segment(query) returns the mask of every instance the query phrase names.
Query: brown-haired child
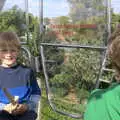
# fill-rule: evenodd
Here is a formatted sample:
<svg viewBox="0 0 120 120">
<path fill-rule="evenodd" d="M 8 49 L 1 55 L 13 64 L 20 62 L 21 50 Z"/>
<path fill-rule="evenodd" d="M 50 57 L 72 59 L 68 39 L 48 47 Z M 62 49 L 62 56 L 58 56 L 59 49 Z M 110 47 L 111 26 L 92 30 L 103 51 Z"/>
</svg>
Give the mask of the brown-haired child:
<svg viewBox="0 0 120 120">
<path fill-rule="evenodd" d="M 23 66 L 23 65 L 17 63 L 17 58 L 19 54 L 21 46 L 20 43 L 18 36 L 15 33 L 11 32 L 1 32 L 0 35 L 0 120 L 35 120 L 37 116 L 37 114 L 35 110 L 37 106 L 38 101 L 40 97 L 40 89 L 38 85 L 34 74 L 31 68 Z M 11 103 L 11 101 L 8 96 L 7 97 L 3 89 L 7 89 L 7 91 L 10 95 L 14 97 L 14 98 L 17 97 L 17 100 L 13 103 Z"/>
</svg>

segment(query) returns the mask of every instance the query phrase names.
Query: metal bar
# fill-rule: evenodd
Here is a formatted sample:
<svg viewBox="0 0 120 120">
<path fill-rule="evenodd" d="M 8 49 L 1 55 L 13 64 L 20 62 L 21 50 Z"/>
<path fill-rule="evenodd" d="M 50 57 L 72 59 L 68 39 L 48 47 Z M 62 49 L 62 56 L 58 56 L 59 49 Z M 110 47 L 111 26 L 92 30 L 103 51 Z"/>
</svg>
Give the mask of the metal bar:
<svg viewBox="0 0 120 120">
<path fill-rule="evenodd" d="M 115 71 L 114 69 L 103 68 L 104 71 L 112 72 L 116 72 Z"/>
<path fill-rule="evenodd" d="M 39 0 L 39 15 L 40 23 L 39 30 L 40 28 L 40 33 L 43 33 L 44 29 L 43 20 L 43 0 Z"/>
<path fill-rule="evenodd" d="M 25 11 L 26 15 L 25 13 L 26 17 L 26 21 L 27 31 L 27 44 L 29 41 L 29 15 L 28 4 L 28 0 L 25 0 Z"/>
<path fill-rule="evenodd" d="M 96 89 L 99 88 L 100 83 L 100 79 L 102 75 L 103 69 L 105 65 L 106 60 L 107 52 L 101 54 L 104 54 L 102 55 L 102 59 L 99 71 L 99 74 L 98 74 L 95 86 Z"/>
<path fill-rule="evenodd" d="M 112 82 L 107 80 L 101 79 L 100 80 L 101 82 L 110 83 Z"/>
<path fill-rule="evenodd" d="M 83 115 L 81 114 L 72 114 L 62 111 L 58 110 L 52 102 L 52 96 L 53 96 L 51 92 L 48 80 L 49 78 L 47 74 L 46 66 L 45 61 L 44 53 L 43 46 L 40 46 L 40 50 L 42 63 L 44 75 L 45 76 L 46 90 L 48 100 L 50 105 L 53 110 L 54 111 L 63 115 L 69 116 L 70 117 L 78 119 L 83 118 Z"/>
<path fill-rule="evenodd" d="M 42 46 L 48 46 L 59 47 L 63 47 L 76 48 L 83 48 L 87 49 L 98 50 L 98 51 L 101 50 L 103 51 L 107 49 L 107 47 L 103 47 L 95 46 L 91 46 L 79 45 L 71 44 L 73 45 L 69 44 L 59 44 L 45 43 L 41 43 Z"/>
<path fill-rule="evenodd" d="M 40 60 L 39 56 L 36 56 L 35 59 L 35 70 L 38 74 L 40 72 L 40 68 L 39 70 L 40 65 L 39 58 Z"/>
<path fill-rule="evenodd" d="M 20 42 L 21 45 L 27 45 L 27 42 Z"/>
<path fill-rule="evenodd" d="M 111 34 L 111 0 L 107 0 L 106 3 L 107 1 L 106 5 L 107 3 L 107 12 L 106 10 L 107 18 L 107 34 L 108 32 L 107 43 L 106 41 L 107 45 L 108 46 L 109 46 L 108 43 L 109 41 L 108 40 Z M 96 83 L 95 88 L 99 88 L 100 80 L 100 79 L 105 68 L 106 61 L 108 56 L 108 47 L 105 48 L 107 48 L 104 52 L 102 58 L 102 62 L 101 66 L 98 77 L 96 81 Z"/>
<path fill-rule="evenodd" d="M 107 0 L 107 21 L 108 33 L 108 40 L 109 38 L 111 35 L 111 0 Z M 108 42 L 110 41 L 106 41 Z"/>
<path fill-rule="evenodd" d="M 45 60 L 46 63 L 58 63 L 54 60 Z"/>
</svg>

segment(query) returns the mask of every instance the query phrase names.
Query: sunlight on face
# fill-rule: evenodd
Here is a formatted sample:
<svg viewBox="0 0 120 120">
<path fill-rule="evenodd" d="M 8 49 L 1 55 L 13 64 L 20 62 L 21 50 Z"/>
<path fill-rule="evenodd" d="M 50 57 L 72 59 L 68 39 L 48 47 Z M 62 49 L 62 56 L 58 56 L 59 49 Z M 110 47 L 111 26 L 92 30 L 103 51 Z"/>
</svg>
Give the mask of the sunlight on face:
<svg viewBox="0 0 120 120">
<path fill-rule="evenodd" d="M 0 54 L 1 66 L 6 67 L 10 67 L 16 63 L 17 55 L 18 57 L 18 52 L 17 51 L 12 49 L 10 50 L 9 50 L 3 49 L 5 50 L 0 50 Z"/>
</svg>

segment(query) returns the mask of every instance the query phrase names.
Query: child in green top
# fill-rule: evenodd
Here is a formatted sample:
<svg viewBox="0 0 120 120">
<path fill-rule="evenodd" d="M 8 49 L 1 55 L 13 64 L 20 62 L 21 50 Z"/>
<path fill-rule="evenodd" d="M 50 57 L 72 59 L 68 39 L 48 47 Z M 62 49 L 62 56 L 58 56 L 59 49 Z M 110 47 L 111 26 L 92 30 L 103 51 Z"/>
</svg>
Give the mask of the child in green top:
<svg viewBox="0 0 120 120">
<path fill-rule="evenodd" d="M 90 97 L 88 101 L 87 108 L 84 115 L 84 120 L 120 120 L 120 83 L 119 85 L 120 77 L 120 28 L 119 28 L 111 35 L 110 39 L 109 48 L 109 55 L 111 58 L 113 64 L 114 70 L 115 68 L 116 73 L 115 77 L 116 83 L 112 84 L 111 85 L 109 88 L 105 89 L 99 89 L 92 92 Z"/>
</svg>

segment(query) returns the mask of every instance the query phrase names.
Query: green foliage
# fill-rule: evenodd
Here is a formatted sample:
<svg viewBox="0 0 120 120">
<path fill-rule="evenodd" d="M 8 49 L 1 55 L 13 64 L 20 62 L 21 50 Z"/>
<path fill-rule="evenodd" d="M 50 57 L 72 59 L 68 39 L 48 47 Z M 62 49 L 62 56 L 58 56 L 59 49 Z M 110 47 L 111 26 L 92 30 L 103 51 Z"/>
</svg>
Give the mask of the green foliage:
<svg viewBox="0 0 120 120">
<path fill-rule="evenodd" d="M 71 18 L 73 21 L 73 22 L 81 20 L 85 20 L 91 17 L 92 16 L 104 16 L 104 13 L 106 9 L 106 6 L 102 3 L 105 3 L 105 0 L 91 0 L 93 1 L 87 0 L 67 0 L 70 6 L 70 13 L 69 13 Z"/>
<path fill-rule="evenodd" d="M 77 120 L 75 118 L 71 118 L 60 114 L 53 111 L 48 104 L 48 102 L 44 96 L 42 99 L 42 108 L 41 119 L 44 120 Z M 68 103 L 67 108 L 67 109 L 71 109 Z M 59 103 L 59 105 L 63 106 L 63 103 Z M 80 120 L 82 120 L 81 118 Z M 78 107 L 78 106 L 77 105 L 77 107 Z M 80 107 L 79 106 L 79 108 L 80 108 Z M 81 109 L 82 109 L 82 108 L 81 107 Z"/>
<path fill-rule="evenodd" d="M 4 11 L 0 13 L 0 31 L 13 31 L 17 32 L 18 35 L 23 35 L 25 31 L 24 24 L 25 26 L 25 15 L 23 11 L 16 6 L 14 6 L 14 7 L 7 11 Z"/>
<path fill-rule="evenodd" d="M 39 28 L 38 18 L 34 17 L 33 15 L 29 13 L 28 15 L 29 19 L 29 24 L 27 27 L 26 22 L 26 13 L 19 8 L 17 7 L 19 6 L 13 6 L 12 8 L 6 11 L 4 11 L 0 12 L 0 29 L 1 33 L 3 31 L 12 31 L 17 33 L 19 37 L 23 37 L 23 35 L 25 39 L 23 40 L 24 42 L 27 41 L 28 43 L 29 49 L 32 54 L 33 55 L 39 54 L 38 53 L 38 42 L 40 42 L 40 38 L 38 38 L 39 33 L 38 28 L 39 30 L 38 26 Z M 28 36 L 28 40 L 27 38 Z"/>
<path fill-rule="evenodd" d="M 43 120 L 77 120 L 74 118 L 68 117 L 60 114 L 52 110 L 47 100 L 45 92 L 45 86 L 43 80 L 42 83 L 42 93 L 41 102 L 42 100 L 41 107 L 41 111 L 40 118 Z M 76 107 L 78 110 L 77 112 L 81 113 L 78 111 L 84 111 L 84 107 L 83 106 L 78 104 L 78 105 L 75 106 L 75 104 L 73 109 L 73 105 L 72 107 L 69 103 L 70 102 L 66 103 L 64 101 L 63 102 L 61 98 L 58 97 L 54 99 L 57 99 L 55 100 L 55 104 L 57 108 L 58 109 L 62 111 L 64 111 L 72 113 L 73 110 L 75 114 L 76 112 Z M 82 120 L 81 118 L 80 120 Z"/>
<path fill-rule="evenodd" d="M 112 24 L 111 22 L 112 25 L 111 26 L 113 32 L 117 27 L 120 27 L 120 15 L 118 14 L 114 14 L 113 12 L 112 17 Z"/>
<path fill-rule="evenodd" d="M 63 63 L 64 59 L 64 53 L 65 53 L 64 49 L 61 49 L 57 47 L 53 47 L 45 46 L 44 49 L 45 59 L 50 61 L 52 61 L 47 64 L 47 69 L 50 76 L 54 76 L 55 74 L 59 73 L 60 69 L 60 65 Z M 46 32 L 44 36 L 43 37 L 44 42 L 43 40 L 43 42 L 48 43 L 59 43 L 59 42 L 56 38 L 56 36 L 53 32 L 52 34 L 49 30 L 47 31 Z"/>
<path fill-rule="evenodd" d="M 82 100 L 85 100 L 86 98 L 86 101 L 89 97 L 90 96 L 90 92 L 89 92 L 85 89 L 78 89 L 77 87 L 77 93 L 78 97 L 82 103 Z"/>
<path fill-rule="evenodd" d="M 60 97 L 62 97 L 68 94 L 70 86 L 69 87 L 71 79 L 71 74 L 61 74 L 63 73 L 55 75 L 55 77 L 53 77 L 50 81 L 50 86 L 53 93 Z"/>
<path fill-rule="evenodd" d="M 69 62 L 64 65 L 67 67 L 63 67 L 63 70 L 61 71 L 65 71 L 63 72 L 67 71 L 67 73 L 72 74 L 72 85 L 75 85 L 79 83 L 77 82 L 81 82 L 82 84 L 82 81 L 95 81 L 95 80 L 97 73 L 97 72 L 99 68 L 99 52 L 87 50 L 81 49 L 76 49 L 74 52 L 73 50 L 69 57 Z"/>
<path fill-rule="evenodd" d="M 61 25 L 68 24 L 69 22 L 69 17 L 65 16 L 61 16 L 56 18 L 56 22 Z"/>
<path fill-rule="evenodd" d="M 54 85 L 52 86 L 59 87 L 65 85 L 65 84 L 68 85 L 68 82 L 70 82 L 71 76 L 71 74 L 67 75 L 69 74 L 61 74 L 63 73 L 55 75 L 55 77 L 50 81 L 53 83 L 50 83 Z M 67 86 L 63 86 L 66 87 L 67 87 Z M 59 84 L 58 85 L 58 83 L 59 83 Z"/>
</svg>

